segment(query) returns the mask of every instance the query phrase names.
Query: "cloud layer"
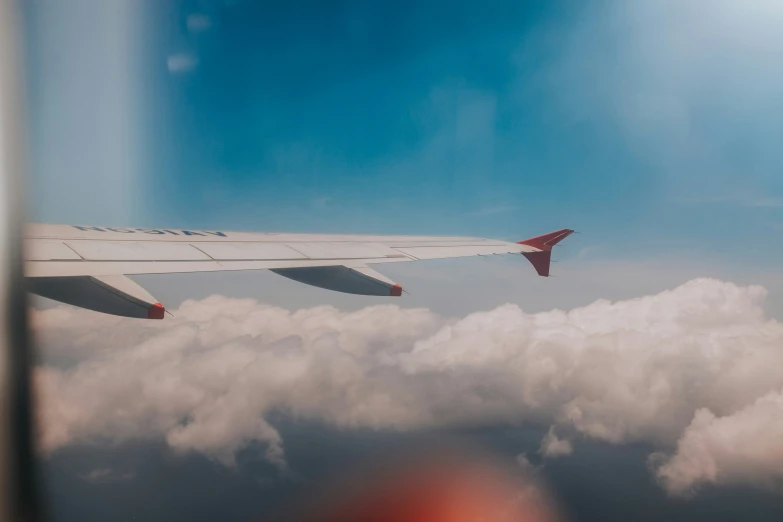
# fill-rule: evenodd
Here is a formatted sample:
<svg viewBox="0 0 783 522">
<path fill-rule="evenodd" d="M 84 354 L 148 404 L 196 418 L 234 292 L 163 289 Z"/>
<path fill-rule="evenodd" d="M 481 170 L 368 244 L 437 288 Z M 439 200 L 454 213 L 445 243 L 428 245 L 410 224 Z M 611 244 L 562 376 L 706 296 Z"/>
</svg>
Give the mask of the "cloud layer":
<svg viewBox="0 0 783 522">
<path fill-rule="evenodd" d="M 687 492 L 703 483 L 762 482 L 783 478 L 783 424 L 772 419 L 783 410 L 783 325 L 766 317 L 762 304 L 767 292 L 759 286 L 741 287 L 717 280 L 700 279 L 655 295 L 620 302 L 597 301 L 585 307 L 529 314 L 512 304 L 452 320 L 424 310 L 382 305 L 347 313 L 327 306 L 291 311 L 248 300 L 216 296 L 184 303 L 171 320 L 147 322 L 110 317 L 62 306 L 32 313 L 47 363 L 35 371 L 41 402 L 41 448 L 48 452 L 72 443 L 119 443 L 136 438 L 163 438 L 175 450 L 200 452 L 231 466 L 235 452 L 255 440 L 266 444 L 268 460 L 285 469 L 284 440 L 266 418 L 274 410 L 346 427 L 410 430 L 460 426 L 535 423 L 552 426 L 540 449 L 547 456 L 563 456 L 577 450 L 580 436 L 612 443 L 644 442 L 660 448 L 653 467 L 663 485 L 673 493 Z"/>
<path fill-rule="evenodd" d="M 678 442 L 675 454 L 658 468 L 658 476 L 670 491 L 687 492 L 700 482 L 727 483 L 747 482 L 772 485 L 783 477 L 781 466 L 783 462 L 783 393 L 771 392 L 741 410 L 719 418 L 707 408 L 700 408 Z"/>
</svg>

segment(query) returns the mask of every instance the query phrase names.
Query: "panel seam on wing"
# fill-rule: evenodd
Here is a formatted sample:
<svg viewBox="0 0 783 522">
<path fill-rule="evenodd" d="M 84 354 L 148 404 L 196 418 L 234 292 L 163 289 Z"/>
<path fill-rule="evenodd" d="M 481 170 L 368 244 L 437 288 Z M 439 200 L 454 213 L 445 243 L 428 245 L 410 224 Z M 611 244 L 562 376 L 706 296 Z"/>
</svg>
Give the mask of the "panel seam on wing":
<svg viewBox="0 0 783 522">
<path fill-rule="evenodd" d="M 83 256 L 68 244 L 66 242 L 62 241 L 61 244 L 62 244 L 67 248 L 74 252 L 82 261 L 87 260 Z M 75 261 L 77 260 L 73 260 L 71 261 Z"/>
</svg>

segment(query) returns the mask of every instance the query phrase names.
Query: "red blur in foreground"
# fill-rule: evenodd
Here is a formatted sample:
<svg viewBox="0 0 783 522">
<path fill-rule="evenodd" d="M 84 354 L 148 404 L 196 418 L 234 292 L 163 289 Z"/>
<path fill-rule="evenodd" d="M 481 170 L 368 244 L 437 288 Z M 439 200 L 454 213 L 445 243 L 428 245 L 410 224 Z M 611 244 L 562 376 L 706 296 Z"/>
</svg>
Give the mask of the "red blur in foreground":
<svg viewBox="0 0 783 522">
<path fill-rule="evenodd" d="M 299 522 L 529 522 L 561 522 L 561 518 L 540 487 L 529 480 L 518 477 L 485 461 L 437 458 L 421 463 L 374 469 L 371 475 L 364 474 L 340 484 L 325 502 L 320 502 Z"/>
</svg>

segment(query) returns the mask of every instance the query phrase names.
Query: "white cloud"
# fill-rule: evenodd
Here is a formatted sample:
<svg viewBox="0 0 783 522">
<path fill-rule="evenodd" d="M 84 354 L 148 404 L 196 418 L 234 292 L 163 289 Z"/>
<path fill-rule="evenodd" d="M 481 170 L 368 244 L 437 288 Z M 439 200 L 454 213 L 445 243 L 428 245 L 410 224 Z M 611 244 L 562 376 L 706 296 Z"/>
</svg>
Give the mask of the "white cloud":
<svg viewBox="0 0 783 522">
<path fill-rule="evenodd" d="M 555 427 L 551 426 L 547 434 L 542 440 L 539 452 L 545 457 L 552 458 L 571 455 L 573 452 L 573 448 L 572 444 L 569 440 L 558 438 L 555 432 Z"/>
<path fill-rule="evenodd" d="M 747 193 L 736 192 L 729 195 L 714 195 L 703 197 L 691 197 L 682 199 L 681 202 L 687 204 L 732 204 L 746 207 L 767 208 L 779 208 L 783 207 L 783 198 L 773 198 Z"/>
<path fill-rule="evenodd" d="M 571 444 L 554 436 L 555 429 L 610 443 L 647 442 L 668 452 L 679 445 L 667 469 L 674 470 L 687 452 L 682 446 L 706 408 L 720 420 L 741 414 L 760 398 L 783 387 L 783 324 L 766 317 L 762 305 L 767 292 L 759 286 L 742 287 L 716 280 L 700 279 L 655 295 L 616 302 L 600 300 L 584 307 L 530 314 L 511 304 L 453 320 L 425 310 L 382 305 L 345 313 L 328 306 L 292 311 L 261 304 L 251 299 L 232 299 L 219 296 L 183 303 L 173 319 L 157 322 L 120 319 L 65 307 L 33 312 L 46 359 L 60 362 L 38 368 L 35 375 L 41 397 L 41 447 L 47 452 L 72 443 L 120 442 L 135 438 L 164 438 L 173 449 L 201 452 L 230 466 L 235 452 L 254 440 L 268 444 L 268 458 L 284 469 L 283 439 L 266 418 L 275 410 L 340 426 L 408 430 L 453 426 L 531 423 L 553 427 L 543 452 L 565 454 Z M 769 474 L 737 454 L 736 458 L 715 460 L 723 476 L 742 481 L 752 474 L 735 472 L 739 461 L 756 470 L 756 477 Z M 747 440 L 768 436 L 748 429 Z M 701 475 L 694 473 L 690 482 L 697 484 Z"/>
<path fill-rule="evenodd" d="M 195 55 L 186 53 L 171 54 L 167 59 L 167 66 L 170 72 L 175 73 L 183 73 L 195 69 L 198 64 L 198 59 Z"/>
<path fill-rule="evenodd" d="M 595 254 L 595 253 L 601 249 L 596 245 L 589 245 L 584 247 L 579 250 L 575 256 L 576 259 L 583 259 L 588 258 Z"/>
<path fill-rule="evenodd" d="M 706 408 L 699 409 L 677 444 L 677 450 L 671 458 L 663 460 L 657 468 L 657 474 L 668 490 L 676 494 L 690 493 L 694 487 L 703 483 L 749 483 L 772 484 L 783 479 L 783 393 L 778 391 L 769 393 L 742 409 L 726 416 L 718 417 Z"/>
<path fill-rule="evenodd" d="M 540 468 L 532 464 L 529 459 L 525 453 L 520 453 L 514 458 L 517 464 L 525 476 L 532 476 L 537 474 Z"/>
<path fill-rule="evenodd" d="M 323 197 L 318 197 L 313 200 L 311 204 L 313 208 L 320 209 L 325 209 L 329 207 L 331 202 L 332 198 L 328 196 L 321 196 Z"/>
<path fill-rule="evenodd" d="M 471 215 L 478 216 L 487 216 L 505 213 L 511 212 L 516 210 L 520 207 L 512 205 L 496 205 L 482 208 L 472 213 Z"/>
<path fill-rule="evenodd" d="M 95 468 L 81 478 L 87 482 L 95 484 L 125 482 L 132 480 L 135 476 L 135 472 L 118 472 L 109 468 Z"/>
<path fill-rule="evenodd" d="M 204 14 L 200 14 L 196 13 L 188 16 L 186 20 L 186 24 L 189 31 L 194 33 L 199 32 L 207 31 L 212 28 L 212 19 L 208 16 Z"/>
</svg>

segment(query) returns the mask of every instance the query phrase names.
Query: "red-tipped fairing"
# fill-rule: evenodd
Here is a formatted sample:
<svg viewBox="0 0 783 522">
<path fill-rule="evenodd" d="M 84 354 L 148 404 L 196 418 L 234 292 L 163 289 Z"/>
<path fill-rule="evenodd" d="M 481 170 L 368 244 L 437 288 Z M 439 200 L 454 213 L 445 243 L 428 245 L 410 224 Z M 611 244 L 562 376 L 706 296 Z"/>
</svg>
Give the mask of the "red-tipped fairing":
<svg viewBox="0 0 783 522">
<path fill-rule="evenodd" d="M 83 308 L 118 316 L 147 319 L 164 319 L 165 307 L 144 289 L 126 276 L 120 275 L 101 276 L 27 278 L 28 290 L 38 295 Z"/>
</svg>

